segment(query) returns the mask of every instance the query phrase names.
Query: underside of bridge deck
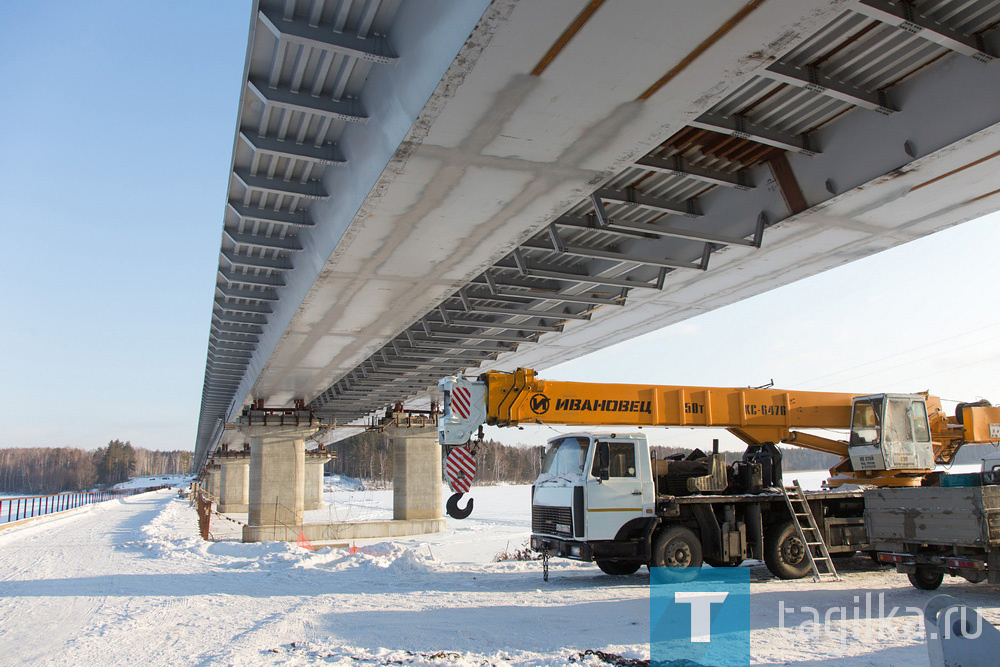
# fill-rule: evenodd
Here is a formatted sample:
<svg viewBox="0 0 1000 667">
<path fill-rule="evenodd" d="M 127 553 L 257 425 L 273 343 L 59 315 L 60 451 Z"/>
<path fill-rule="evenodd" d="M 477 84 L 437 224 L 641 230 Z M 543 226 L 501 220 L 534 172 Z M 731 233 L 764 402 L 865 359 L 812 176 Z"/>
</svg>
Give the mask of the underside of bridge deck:
<svg viewBox="0 0 1000 667">
<path fill-rule="evenodd" d="M 558 0 L 547 3 L 343 0 L 262 0 L 255 6 L 224 227 L 196 456 L 200 465 L 222 436 L 223 425 L 253 399 L 278 407 L 300 399 L 321 416 L 342 423 L 354 422 L 398 401 L 429 395 L 438 378 L 461 369 L 552 365 L 919 237 L 999 208 L 995 174 L 1000 152 L 1000 66 L 995 62 L 1000 3 L 991 0 L 727 1 L 708 3 Z"/>
</svg>

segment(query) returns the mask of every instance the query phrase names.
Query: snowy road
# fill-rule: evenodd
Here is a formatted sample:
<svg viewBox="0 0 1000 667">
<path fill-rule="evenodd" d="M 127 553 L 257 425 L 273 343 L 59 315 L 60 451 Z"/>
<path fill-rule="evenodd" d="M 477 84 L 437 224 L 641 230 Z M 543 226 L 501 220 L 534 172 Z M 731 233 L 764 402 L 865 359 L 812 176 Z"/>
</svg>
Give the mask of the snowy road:
<svg viewBox="0 0 1000 667">
<path fill-rule="evenodd" d="M 0 533 L 0 655 L 4 664 L 153 665 L 237 664 L 401 664 L 468 665 L 513 663 L 528 665 L 568 664 L 589 648 L 636 658 L 648 657 L 648 574 L 611 578 L 589 565 L 556 562 L 550 582 L 543 583 L 538 563 L 490 562 L 498 550 L 520 548 L 529 533 L 528 486 L 476 489 L 477 507 L 473 517 L 437 535 L 360 545 L 357 554 L 344 549 L 307 550 L 285 544 L 245 545 L 235 541 L 234 524 L 214 522 L 215 543 L 198 539 L 193 509 L 167 491 L 110 502 Z M 864 557 L 844 562 L 845 581 L 834 584 L 774 581 L 760 565 L 751 566 L 755 574 L 754 653 L 760 664 L 851 665 L 928 664 L 916 617 L 905 612 L 872 635 L 846 621 L 834 635 L 816 637 L 796 627 L 780 629 L 778 606 L 851 607 L 858 592 L 882 593 L 887 605 L 921 607 L 929 595 L 911 588 L 899 574 L 866 570 Z M 391 504 L 391 491 L 338 491 L 331 495 L 339 512 L 356 518 L 383 513 Z M 992 621 L 1000 622 L 995 589 L 952 580 L 941 589 L 987 609 Z M 797 626 L 805 617 L 790 614 L 785 625 Z M 591 655 L 582 664 L 604 664 Z"/>
<path fill-rule="evenodd" d="M 596 633 L 617 639 L 586 642 L 626 652 L 628 644 L 641 651 L 647 639 L 645 581 L 636 577 L 611 587 L 595 569 L 565 565 L 568 575 L 541 595 L 535 592 L 543 585 L 537 563 L 460 564 L 429 560 L 428 543 L 436 558 L 451 550 L 476 555 L 509 538 L 476 539 L 479 530 L 457 531 L 447 546 L 440 537 L 424 542 L 419 552 L 398 544 L 376 543 L 353 555 L 344 550 L 307 551 L 287 544 L 245 545 L 230 540 L 207 544 L 196 537 L 194 510 L 166 491 L 109 503 L 0 533 L 0 654 L 5 664 L 293 664 L 363 660 L 413 659 L 406 651 L 429 654 L 459 649 L 471 665 L 508 656 L 520 662 L 542 664 L 568 659 L 578 639 Z M 610 632 L 608 615 L 618 618 L 619 631 Z"/>
</svg>

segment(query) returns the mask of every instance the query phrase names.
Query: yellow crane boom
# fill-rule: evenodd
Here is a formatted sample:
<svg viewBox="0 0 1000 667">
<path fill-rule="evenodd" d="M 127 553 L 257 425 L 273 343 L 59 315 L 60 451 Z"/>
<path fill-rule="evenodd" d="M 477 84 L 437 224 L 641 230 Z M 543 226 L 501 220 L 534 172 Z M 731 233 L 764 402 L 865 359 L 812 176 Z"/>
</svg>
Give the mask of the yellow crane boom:
<svg viewBox="0 0 1000 667">
<path fill-rule="evenodd" d="M 514 426 L 524 423 L 574 425 L 715 427 L 728 429 L 749 444 L 785 440 L 793 429 L 845 428 L 850 422 L 854 394 L 792 391 L 769 389 L 569 382 L 537 379 L 533 370 L 521 368 L 511 373 L 489 371 L 480 376 L 487 386 L 487 425 Z M 832 441 L 823 451 L 846 455 L 848 444 Z"/>
<path fill-rule="evenodd" d="M 945 416 L 939 398 L 922 394 L 903 395 L 895 394 L 872 395 L 756 388 L 735 388 L 552 381 L 537 378 L 533 369 L 519 368 L 513 372 L 487 371 L 474 381 L 459 377 L 444 378 L 439 385 L 445 394 L 445 410 L 439 428 L 442 445 L 464 444 L 480 425 L 513 426 L 526 423 L 592 426 L 657 426 L 725 428 L 749 445 L 783 442 L 840 456 L 842 460 L 831 471 L 840 481 L 887 485 L 919 485 L 936 463 L 950 463 L 963 443 L 1000 440 L 1000 409 L 986 406 L 960 407 L 962 418 Z M 798 429 L 843 429 L 852 428 L 852 442 L 828 439 Z M 870 421 L 855 431 L 853 426 L 862 416 Z"/>
</svg>

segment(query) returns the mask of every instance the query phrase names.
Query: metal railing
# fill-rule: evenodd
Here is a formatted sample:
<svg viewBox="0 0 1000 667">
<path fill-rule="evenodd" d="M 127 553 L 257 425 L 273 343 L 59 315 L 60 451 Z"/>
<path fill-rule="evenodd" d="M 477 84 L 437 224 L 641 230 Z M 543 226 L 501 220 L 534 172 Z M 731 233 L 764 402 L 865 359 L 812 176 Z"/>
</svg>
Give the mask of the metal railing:
<svg viewBox="0 0 1000 667">
<path fill-rule="evenodd" d="M 28 518 L 34 518 L 83 506 L 157 490 L 169 487 L 163 485 L 158 486 L 128 489 L 66 493 L 42 496 L 36 496 L 5 498 L 0 498 L 0 524 Z"/>
</svg>

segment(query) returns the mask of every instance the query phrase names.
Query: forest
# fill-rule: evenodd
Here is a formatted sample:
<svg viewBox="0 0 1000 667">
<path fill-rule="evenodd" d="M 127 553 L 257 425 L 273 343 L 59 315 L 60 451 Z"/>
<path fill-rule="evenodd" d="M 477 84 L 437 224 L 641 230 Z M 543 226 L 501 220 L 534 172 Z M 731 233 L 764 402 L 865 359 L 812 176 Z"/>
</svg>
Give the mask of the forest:
<svg viewBox="0 0 1000 667">
<path fill-rule="evenodd" d="M 156 451 L 133 446 L 130 442 L 114 440 L 95 451 L 67 447 L 53 448 L 12 448 L 0 449 L 0 493 L 7 494 L 41 495 L 108 487 L 136 476 L 180 474 L 187 473 L 190 467 L 192 453 L 188 451 Z"/>
</svg>

